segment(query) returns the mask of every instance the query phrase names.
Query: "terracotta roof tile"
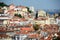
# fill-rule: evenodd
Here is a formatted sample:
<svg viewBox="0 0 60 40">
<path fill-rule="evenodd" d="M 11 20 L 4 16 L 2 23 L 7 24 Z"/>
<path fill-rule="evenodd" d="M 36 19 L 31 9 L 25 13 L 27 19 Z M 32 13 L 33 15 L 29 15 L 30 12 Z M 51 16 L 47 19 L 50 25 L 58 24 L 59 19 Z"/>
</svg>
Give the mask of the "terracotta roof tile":
<svg viewBox="0 0 60 40">
<path fill-rule="evenodd" d="M 0 34 L 0 37 L 5 37 L 3 38 L 10 37 L 8 35 L 4 34 Z"/>
<path fill-rule="evenodd" d="M 39 34 L 31 34 L 27 37 L 30 38 L 38 38 L 39 36 Z"/>
<path fill-rule="evenodd" d="M 23 31 L 33 31 L 33 28 L 28 27 L 24 28 L 26 27 L 20 29 Z"/>
</svg>

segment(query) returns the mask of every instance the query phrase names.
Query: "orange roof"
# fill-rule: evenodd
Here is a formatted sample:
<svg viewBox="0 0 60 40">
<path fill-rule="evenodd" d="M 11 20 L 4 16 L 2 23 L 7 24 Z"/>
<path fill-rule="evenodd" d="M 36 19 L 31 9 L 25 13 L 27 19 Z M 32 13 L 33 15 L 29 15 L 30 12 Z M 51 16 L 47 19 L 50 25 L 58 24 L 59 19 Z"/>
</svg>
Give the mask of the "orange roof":
<svg viewBox="0 0 60 40">
<path fill-rule="evenodd" d="M 10 23 L 9 26 L 16 26 L 16 24 Z"/>
<path fill-rule="evenodd" d="M 18 34 L 28 34 L 33 31 L 34 31 L 33 28 L 27 27 L 21 27 L 20 30 L 20 32 L 15 32 Z"/>
<path fill-rule="evenodd" d="M 44 26 L 50 27 L 50 25 L 46 24 Z"/>
<path fill-rule="evenodd" d="M 34 25 L 31 24 L 26 25 L 30 27 Z"/>
<path fill-rule="evenodd" d="M 24 6 L 18 6 L 15 8 L 27 8 Z"/>
<path fill-rule="evenodd" d="M 25 27 L 20 29 L 23 31 L 33 31 L 33 28 L 27 27 Z"/>
<path fill-rule="evenodd" d="M 6 32 L 6 28 L 4 27 L 0 27 L 0 32 Z"/>
<path fill-rule="evenodd" d="M 8 35 L 4 34 L 0 34 L 0 37 L 5 37 L 3 38 L 10 37 Z"/>
<path fill-rule="evenodd" d="M 15 10 L 13 8 L 12 10 L 8 10 L 8 12 L 14 12 Z"/>
<path fill-rule="evenodd" d="M 23 31 L 19 31 L 21 32 L 16 32 L 16 34 L 29 34 L 31 32 Z"/>
<path fill-rule="evenodd" d="M 39 34 L 31 34 L 27 37 L 30 38 L 38 38 L 39 36 Z"/>
<path fill-rule="evenodd" d="M 38 20 L 47 20 L 49 18 L 39 17 L 38 16 Z"/>
<path fill-rule="evenodd" d="M 9 20 L 11 21 L 28 21 L 24 18 L 20 18 L 16 16 L 15 16 L 11 19 Z M 18 20 L 18 19 L 19 19 L 20 20 Z"/>
<path fill-rule="evenodd" d="M 26 32 L 23 31 L 19 33 L 22 34 L 29 34 L 31 32 L 27 32 L 25 31 Z"/>
</svg>

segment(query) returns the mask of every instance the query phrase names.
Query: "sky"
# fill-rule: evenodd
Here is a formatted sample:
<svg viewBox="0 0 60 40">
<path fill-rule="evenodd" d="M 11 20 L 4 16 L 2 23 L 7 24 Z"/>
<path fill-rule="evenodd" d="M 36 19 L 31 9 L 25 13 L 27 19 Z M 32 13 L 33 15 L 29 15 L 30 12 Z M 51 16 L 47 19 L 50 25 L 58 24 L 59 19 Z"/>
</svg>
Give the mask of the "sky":
<svg viewBox="0 0 60 40">
<path fill-rule="evenodd" d="M 56 10 L 60 9 L 60 0 L 0 0 L 0 2 L 5 2 L 3 3 L 9 4 L 7 5 L 14 3 L 12 4 L 19 5 L 28 6 L 28 7 L 32 6 L 37 10 L 42 9 L 49 10 L 47 9 L 51 10 L 55 10 L 56 8 Z"/>
</svg>

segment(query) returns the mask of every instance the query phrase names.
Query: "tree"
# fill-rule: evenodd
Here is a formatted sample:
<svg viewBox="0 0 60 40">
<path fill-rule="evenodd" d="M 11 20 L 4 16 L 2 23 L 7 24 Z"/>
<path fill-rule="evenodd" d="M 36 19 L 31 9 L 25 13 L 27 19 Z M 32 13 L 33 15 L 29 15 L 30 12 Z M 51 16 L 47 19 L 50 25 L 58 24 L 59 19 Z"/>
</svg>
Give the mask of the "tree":
<svg viewBox="0 0 60 40">
<path fill-rule="evenodd" d="M 60 17 L 60 13 L 58 13 L 59 15 Z"/>
<path fill-rule="evenodd" d="M 54 35 L 53 40 L 60 40 L 60 38 L 55 36 Z"/>
<path fill-rule="evenodd" d="M 8 6 L 8 5 L 2 2 L 0 2 L 0 5 L 1 7 Z"/>
<path fill-rule="evenodd" d="M 26 7 L 29 13 L 32 13 L 32 11 L 28 9 L 30 8 L 28 7 Z"/>
<path fill-rule="evenodd" d="M 33 27 L 36 32 L 39 28 L 39 25 L 35 24 L 34 23 Z"/>
<path fill-rule="evenodd" d="M 21 18 L 22 18 L 21 14 L 17 14 L 13 15 Z"/>
</svg>

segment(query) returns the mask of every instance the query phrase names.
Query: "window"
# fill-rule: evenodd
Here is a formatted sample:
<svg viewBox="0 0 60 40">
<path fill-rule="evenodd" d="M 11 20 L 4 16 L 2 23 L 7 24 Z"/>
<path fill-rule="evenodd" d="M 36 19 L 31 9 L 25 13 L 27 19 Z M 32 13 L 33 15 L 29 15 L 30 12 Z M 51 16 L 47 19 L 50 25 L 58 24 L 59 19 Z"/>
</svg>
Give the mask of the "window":
<svg viewBox="0 0 60 40">
<path fill-rule="evenodd" d="M 51 24 L 54 24 L 54 21 L 56 20 L 52 19 L 50 21 Z"/>
</svg>

